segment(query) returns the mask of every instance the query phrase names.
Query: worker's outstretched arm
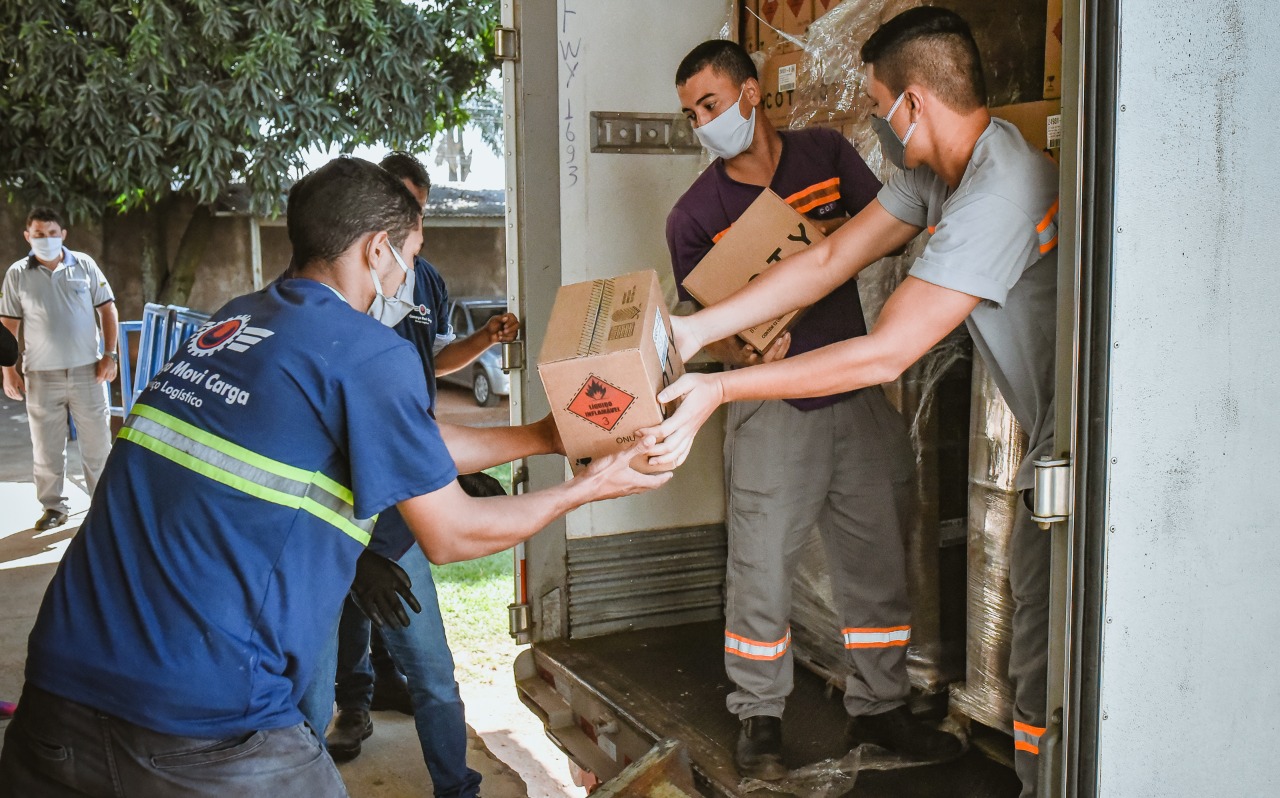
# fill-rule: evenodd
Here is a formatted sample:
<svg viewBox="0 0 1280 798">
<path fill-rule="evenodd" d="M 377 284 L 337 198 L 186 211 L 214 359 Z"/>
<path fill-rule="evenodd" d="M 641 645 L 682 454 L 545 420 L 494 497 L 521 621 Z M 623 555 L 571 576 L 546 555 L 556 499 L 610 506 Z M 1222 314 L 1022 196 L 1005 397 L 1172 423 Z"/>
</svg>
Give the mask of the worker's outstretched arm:
<svg viewBox="0 0 1280 798">
<path fill-rule="evenodd" d="M 470 427 L 442 422 L 437 426 L 459 473 L 474 473 L 496 465 L 539 454 L 563 454 L 563 447 L 552 418 L 550 414 L 539 421 L 524 426 Z"/>
<path fill-rule="evenodd" d="M 725 300 L 689 316 L 672 318 L 676 347 L 684 362 L 709 343 L 719 341 L 750 327 L 775 319 L 790 311 L 811 305 L 879 259 L 900 249 L 922 229 L 906 223 L 890 214 L 875 199 L 830 237 L 808 249 L 782 260 Z"/>
<path fill-rule="evenodd" d="M 682 403 L 674 414 L 657 427 L 641 430 L 639 434 L 656 437 L 660 442 L 652 449 L 650 461 L 654 466 L 675 467 L 685 461 L 697 431 L 716 408 L 726 401 L 779 399 L 824 396 L 892 381 L 964 320 L 978 304 L 979 298 L 909 276 L 887 301 L 874 328 L 868 335 L 842 341 L 784 360 L 716 374 L 686 374 L 658 395 L 664 403 L 680 398 Z"/>
<path fill-rule="evenodd" d="M 644 442 L 626 451 L 595 460 L 583 473 L 564 483 L 547 489 L 521 495 L 474 498 L 467 495 L 455 481 L 429 494 L 408 499 L 397 505 L 410 529 L 431 562 L 440 564 L 477 558 L 506 549 L 530 537 L 558 517 L 588 502 L 635 494 L 660 486 L 670 479 L 670 473 L 648 475 L 637 472 L 630 467 L 631 459 L 646 452 L 649 448 Z"/>
</svg>

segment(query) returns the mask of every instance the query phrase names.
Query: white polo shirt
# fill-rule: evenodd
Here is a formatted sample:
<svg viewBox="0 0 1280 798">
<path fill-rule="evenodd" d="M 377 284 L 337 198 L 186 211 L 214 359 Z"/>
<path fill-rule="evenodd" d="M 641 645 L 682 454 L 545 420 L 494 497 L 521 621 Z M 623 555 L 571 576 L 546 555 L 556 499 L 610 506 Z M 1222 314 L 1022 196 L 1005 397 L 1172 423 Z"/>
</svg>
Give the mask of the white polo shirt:
<svg viewBox="0 0 1280 798">
<path fill-rule="evenodd" d="M 27 372 L 69 369 L 94 363 L 101 357 L 101 340 L 96 315 L 96 307 L 115 300 L 113 292 L 97 264 L 88 255 L 63 248 L 63 261 L 52 272 L 37 261 L 33 254 L 12 264 L 5 275 L 0 293 L 0 317 L 21 319 L 24 344 L 24 367 Z"/>
</svg>

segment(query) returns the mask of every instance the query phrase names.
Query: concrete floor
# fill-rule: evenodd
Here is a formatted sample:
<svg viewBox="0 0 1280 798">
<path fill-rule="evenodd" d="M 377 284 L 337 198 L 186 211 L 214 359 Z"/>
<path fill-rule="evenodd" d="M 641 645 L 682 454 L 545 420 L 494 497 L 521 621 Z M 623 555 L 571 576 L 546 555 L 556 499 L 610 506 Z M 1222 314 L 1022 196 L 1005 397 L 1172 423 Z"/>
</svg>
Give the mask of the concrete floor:
<svg viewBox="0 0 1280 798">
<path fill-rule="evenodd" d="M 70 447 L 68 472 L 72 514 L 67 526 L 40 534 L 29 528 L 42 512 L 31 485 L 31 451 L 24 407 L 0 395 L 0 701 L 16 701 L 21 689 L 27 637 L 47 584 L 88 507 L 75 446 Z M 482 793 L 489 798 L 580 798 L 586 792 L 572 783 L 566 758 L 546 739 L 539 721 L 517 701 L 513 684 L 499 683 L 491 685 L 461 684 L 469 725 L 468 764 L 483 775 Z M 353 798 L 402 798 L 431 795 L 430 779 L 422 759 L 412 718 L 396 713 L 374 713 L 374 731 L 358 758 L 339 767 Z M 507 403 L 491 409 L 476 408 L 467 390 L 442 385 L 438 413 L 443 420 L 479 426 L 507 423 Z M 8 722 L 0 720 L 0 734 Z"/>
</svg>

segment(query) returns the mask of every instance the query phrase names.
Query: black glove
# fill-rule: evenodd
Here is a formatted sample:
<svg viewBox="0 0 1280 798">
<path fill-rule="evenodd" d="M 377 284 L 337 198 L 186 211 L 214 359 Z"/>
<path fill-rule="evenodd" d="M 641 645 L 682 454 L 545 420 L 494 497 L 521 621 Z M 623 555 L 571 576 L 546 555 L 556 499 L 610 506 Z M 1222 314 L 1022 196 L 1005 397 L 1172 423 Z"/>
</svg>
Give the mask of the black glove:
<svg viewBox="0 0 1280 798">
<path fill-rule="evenodd" d="M 365 549 L 358 559 L 355 578 L 351 590 L 351 596 L 372 623 L 381 628 L 386 622 L 402 628 L 409 626 L 410 618 L 406 612 L 400 598 L 416 613 L 421 613 L 421 606 L 411 590 L 411 580 L 407 573 L 393 561 Z"/>
<path fill-rule="evenodd" d="M 459 475 L 457 481 L 468 496 L 475 497 L 485 497 L 506 495 L 506 491 L 498 480 L 487 474 L 481 472 L 477 473 Z"/>
</svg>

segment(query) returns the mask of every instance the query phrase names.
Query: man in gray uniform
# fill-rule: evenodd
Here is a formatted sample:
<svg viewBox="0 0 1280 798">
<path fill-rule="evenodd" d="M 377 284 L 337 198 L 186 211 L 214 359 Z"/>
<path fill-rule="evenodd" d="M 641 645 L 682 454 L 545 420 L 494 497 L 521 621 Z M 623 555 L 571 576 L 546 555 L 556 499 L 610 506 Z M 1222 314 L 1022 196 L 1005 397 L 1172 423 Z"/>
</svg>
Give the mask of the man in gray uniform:
<svg viewBox="0 0 1280 798">
<path fill-rule="evenodd" d="M 697 430 L 721 402 L 826 395 L 893 380 L 961 322 L 965 322 L 980 354 L 1031 443 L 1016 484 L 1024 492 L 1032 487 L 1031 463 L 1052 449 L 1056 296 L 1057 168 L 1009 124 L 988 116 L 980 57 L 968 26 L 953 11 L 919 6 L 888 21 L 863 46 L 868 92 L 880 116 L 874 121 L 886 156 L 901 166 L 875 200 L 826 241 L 776 265 L 730 299 L 688 317 L 672 319 L 677 347 L 686 359 L 706 344 L 812 303 L 927 228 L 932 236 L 906 279 L 891 296 L 871 333 L 782 360 L 715 375 L 688 374 L 660 394 L 662 402 L 684 397 L 679 410 L 660 426 L 642 432 L 664 440 L 650 454 L 655 466 L 683 463 Z M 1025 797 L 1035 795 L 1040 736 L 1046 723 L 1049 537 L 1031 524 L 1026 506 L 1019 506 L 1012 539 L 1011 578 L 1015 607 L 1010 671 L 1015 691 L 1015 761 Z"/>
<path fill-rule="evenodd" d="M 842 644 L 848 653 L 844 703 L 859 740 L 923 759 L 943 759 L 962 752 L 958 739 L 917 722 L 904 704 L 910 690 L 905 655 L 911 634 L 903 533 L 913 500 L 914 467 L 906 427 L 879 387 L 804 399 L 729 404 L 724 448 L 727 534 L 725 668 L 736 687 L 726 706 L 742 721 L 733 761 L 741 775 L 765 779 L 783 778 L 781 717 L 793 684 L 790 619 L 796 563 L 815 526 L 826 548 Z M 675 81 L 684 112 L 704 146 L 718 157 L 679 199 L 667 220 L 667 235 L 676 281 L 683 281 L 767 187 L 816 225 L 832 229 L 873 201 L 881 186 L 851 144 L 836 131 L 819 128 L 777 131 L 759 108 L 763 98 L 755 68 L 747 52 L 737 43 L 713 39 L 694 48 L 679 65 Z M 808 309 L 802 318 L 767 351 L 759 354 L 735 336 L 708 346 L 708 353 L 734 368 L 793 356 L 867 333 L 856 282 L 851 278 Z"/>
<path fill-rule="evenodd" d="M 10 266 L 0 291 L 0 322 L 24 343 L 22 374 L 14 367 L 3 368 L 4 393 L 12 400 L 26 399 L 33 447 L 35 484 L 44 512 L 34 527 L 42 532 L 67 522 L 68 500 L 64 493 L 68 410 L 76 426 L 88 493 L 92 495 L 110 449 L 108 386 L 117 374 L 116 350 L 118 322 L 113 293 L 103 273 L 89 255 L 64 248 L 66 230 L 59 214 L 47 208 L 34 208 L 27 217 L 24 235 L 31 248 L 29 255 Z"/>
</svg>

